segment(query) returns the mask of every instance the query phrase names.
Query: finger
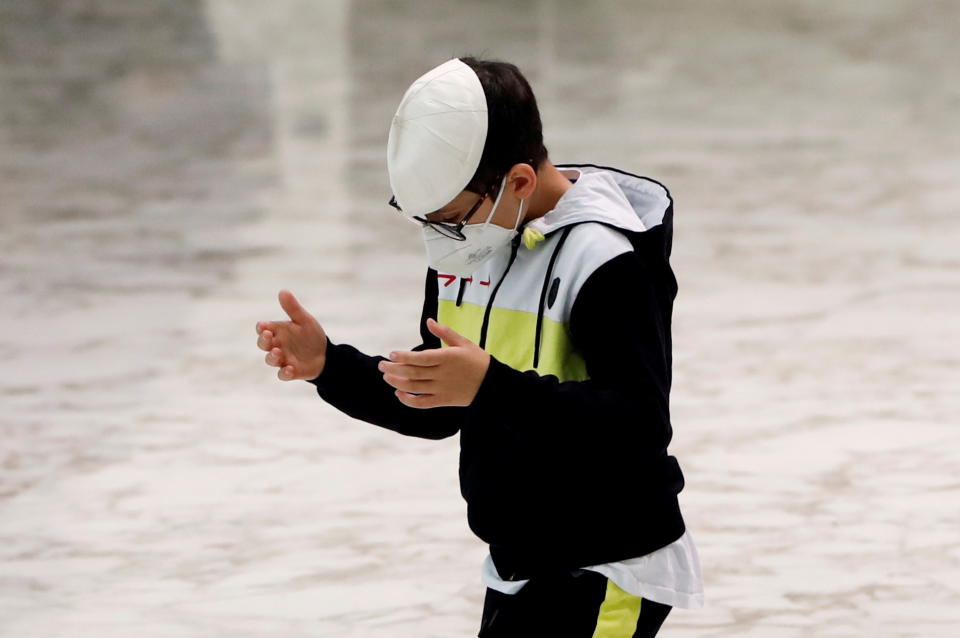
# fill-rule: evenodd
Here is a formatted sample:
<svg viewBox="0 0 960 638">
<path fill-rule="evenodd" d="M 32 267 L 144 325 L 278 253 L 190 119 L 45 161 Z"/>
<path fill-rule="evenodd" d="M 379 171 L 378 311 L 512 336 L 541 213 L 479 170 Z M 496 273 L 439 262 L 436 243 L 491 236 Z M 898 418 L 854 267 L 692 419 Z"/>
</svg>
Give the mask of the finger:
<svg viewBox="0 0 960 638">
<path fill-rule="evenodd" d="M 288 365 L 281 368 L 278 372 L 278 379 L 286 381 L 295 379 L 295 371 L 294 366 Z"/>
<path fill-rule="evenodd" d="M 388 361 L 380 361 L 377 368 L 382 372 L 389 373 L 396 376 L 407 378 L 413 380 L 431 380 L 435 378 L 433 369 L 437 366 L 427 367 L 401 364 Z"/>
<path fill-rule="evenodd" d="M 281 366 L 285 363 L 282 351 L 278 348 L 274 348 L 265 355 L 265 362 L 269 365 L 277 367 Z"/>
<path fill-rule="evenodd" d="M 395 394 L 401 403 L 410 407 L 422 409 L 436 407 L 441 405 L 439 400 L 433 395 L 427 394 L 415 395 L 396 389 Z"/>
<path fill-rule="evenodd" d="M 262 321 L 257 323 L 258 331 L 258 335 L 264 331 L 269 331 L 273 334 L 276 335 L 278 331 L 278 322 L 270 322 Z"/>
<path fill-rule="evenodd" d="M 423 351 L 397 351 L 391 352 L 389 357 L 392 362 L 425 367 L 429 367 L 439 365 L 442 361 L 444 355 L 440 349 L 432 349 Z"/>
<path fill-rule="evenodd" d="M 265 342 L 264 344 L 267 348 L 282 345 L 281 334 L 287 331 L 286 327 L 291 323 L 287 321 L 281 322 L 261 322 L 262 333 L 267 331 L 269 334 L 269 342 Z"/>
<path fill-rule="evenodd" d="M 287 314 L 295 323 L 302 324 L 308 323 L 312 316 L 306 311 L 293 294 L 293 293 L 287 290 L 281 290 L 278 296 L 280 304 L 283 309 Z"/>
<path fill-rule="evenodd" d="M 429 331 L 450 346 L 462 346 L 474 343 L 448 326 L 439 323 L 432 318 L 428 318 L 426 323 Z"/>
<path fill-rule="evenodd" d="M 264 330 L 260 335 L 257 341 L 257 344 L 260 349 L 267 351 L 276 345 L 272 332 L 268 330 Z"/>
<path fill-rule="evenodd" d="M 385 381 L 394 388 L 408 392 L 421 394 L 428 393 L 434 385 L 432 381 L 414 380 L 390 374 L 384 374 L 383 377 Z"/>
<path fill-rule="evenodd" d="M 298 359 L 293 355 L 288 352 L 283 352 L 283 361 L 281 365 L 284 367 L 291 367 L 296 371 L 300 369 L 300 365 Z"/>
</svg>

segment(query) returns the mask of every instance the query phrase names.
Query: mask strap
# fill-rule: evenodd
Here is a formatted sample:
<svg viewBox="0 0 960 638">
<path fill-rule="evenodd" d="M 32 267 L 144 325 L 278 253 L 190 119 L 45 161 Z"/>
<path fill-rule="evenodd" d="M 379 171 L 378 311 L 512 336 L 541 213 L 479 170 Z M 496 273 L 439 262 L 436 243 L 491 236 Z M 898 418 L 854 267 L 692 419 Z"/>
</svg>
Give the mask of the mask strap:
<svg viewBox="0 0 960 638">
<path fill-rule="evenodd" d="M 487 218 L 484 223 L 484 226 L 488 226 L 491 222 L 492 218 L 495 213 L 500 200 L 505 190 L 507 176 L 505 175 L 501 183 L 500 189 Z M 519 221 L 522 219 L 523 207 L 525 199 L 521 199 L 520 204 L 518 208 L 518 212 L 513 229 L 515 232 L 519 226 Z"/>
<path fill-rule="evenodd" d="M 519 225 L 519 221 L 522 219 L 523 207 L 525 200 L 521 198 L 517 216 L 513 230 L 516 231 Z"/>
<path fill-rule="evenodd" d="M 487 218 L 484 223 L 484 226 L 488 226 L 491 222 L 492 218 L 496 211 L 500 200 L 505 190 L 507 176 L 505 175 L 502 180 L 500 188 L 497 196 L 494 202 L 490 212 Z"/>
</svg>

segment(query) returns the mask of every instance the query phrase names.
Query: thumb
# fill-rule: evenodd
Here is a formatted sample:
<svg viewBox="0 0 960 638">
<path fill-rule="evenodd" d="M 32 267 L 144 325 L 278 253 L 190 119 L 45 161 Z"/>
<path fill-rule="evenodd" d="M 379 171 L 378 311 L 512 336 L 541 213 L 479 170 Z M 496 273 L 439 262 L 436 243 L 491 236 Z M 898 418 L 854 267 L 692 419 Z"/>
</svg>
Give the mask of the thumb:
<svg viewBox="0 0 960 638">
<path fill-rule="evenodd" d="M 441 324 L 431 318 L 427 318 L 427 324 L 428 330 L 450 346 L 458 346 L 471 345 L 474 343 L 451 328 Z"/>
<path fill-rule="evenodd" d="M 287 290 L 281 290 L 278 297 L 281 306 L 294 323 L 301 324 L 308 323 L 312 317 L 303 307 L 296 298 L 293 293 Z"/>
</svg>

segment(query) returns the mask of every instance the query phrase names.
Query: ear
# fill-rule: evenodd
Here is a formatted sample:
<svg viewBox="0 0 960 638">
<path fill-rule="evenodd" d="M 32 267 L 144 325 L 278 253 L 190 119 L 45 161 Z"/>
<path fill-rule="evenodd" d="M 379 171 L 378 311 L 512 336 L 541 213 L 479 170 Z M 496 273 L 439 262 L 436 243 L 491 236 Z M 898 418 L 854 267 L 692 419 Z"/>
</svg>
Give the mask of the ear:
<svg viewBox="0 0 960 638">
<path fill-rule="evenodd" d="M 507 187 L 515 198 L 520 199 L 526 199 L 530 197 L 536 189 L 537 183 L 537 176 L 536 172 L 531 165 L 524 163 L 519 163 L 512 166 L 508 174 L 508 178 Z"/>
</svg>

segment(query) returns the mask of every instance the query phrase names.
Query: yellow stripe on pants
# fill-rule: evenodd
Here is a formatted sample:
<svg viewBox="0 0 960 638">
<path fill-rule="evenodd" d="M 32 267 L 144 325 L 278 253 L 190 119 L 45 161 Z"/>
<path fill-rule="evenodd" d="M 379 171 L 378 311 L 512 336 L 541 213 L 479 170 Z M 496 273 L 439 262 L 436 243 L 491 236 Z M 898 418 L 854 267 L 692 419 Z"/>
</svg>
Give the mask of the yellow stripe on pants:
<svg viewBox="0 0 960 638">
<path fill-rule="evenodd" d="M 597 622 L 592 638 L 631 638 L 636 631 L 640 614 L 641 598 L 624 591 L 608 578 L 605 597 L 600 606 Z"/>
</svg>

